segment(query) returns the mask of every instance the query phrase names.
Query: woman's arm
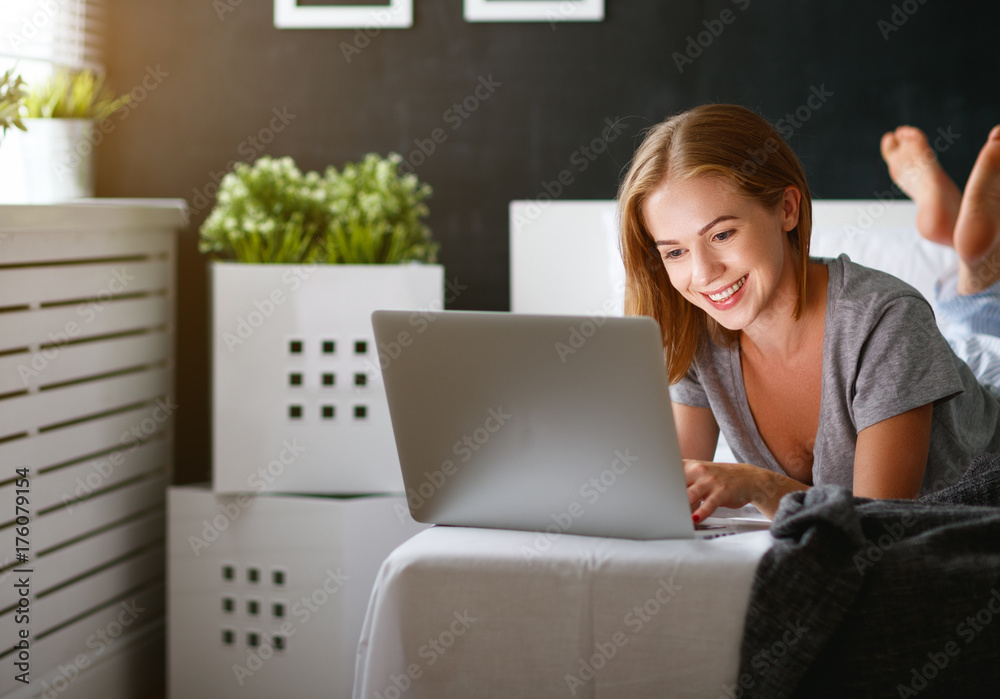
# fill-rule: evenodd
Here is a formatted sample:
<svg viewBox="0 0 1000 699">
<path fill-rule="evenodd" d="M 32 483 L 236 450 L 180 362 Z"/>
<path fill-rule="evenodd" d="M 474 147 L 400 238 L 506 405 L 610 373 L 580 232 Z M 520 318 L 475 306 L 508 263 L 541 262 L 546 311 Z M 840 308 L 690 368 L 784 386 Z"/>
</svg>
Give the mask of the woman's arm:
<svg viewBox="0 0 1000 699">
<path fill-rule="evenodd" d="M 919 495 L 927 463 L 933 414 L 933 404 L 927 404 L 867 427 L 858 433 L 854 462 L 853 493 L 856 497 L 879 498 L 913 499 Z"/>
<path fill-rule="evenodd" d="M 719 428 L 711 409 L 691 406 L 673 402 L 672 409 L 682 458 L 687 459 L 712 460 L 718 445 Z"/>
<path fill-rule="evenodd" d="M 926 467 L 934 405 L 928 404 L 869 426 L 859 433 L 856 447 L 853 490 L 858 497 L 908 499 L 916 498 L 920 491 Z M 701 521 L 719 507 L 737 508 L 749 503 L 754 505 L 768 518 L 773 518 L 782 497 L 787 493 L 807 489 L 806 485 L 786 476 L 746 464 L 717 464 L 705 460 L 685 459 L 685 470 L 689 496 L 695 521 Z"/>
</svg>

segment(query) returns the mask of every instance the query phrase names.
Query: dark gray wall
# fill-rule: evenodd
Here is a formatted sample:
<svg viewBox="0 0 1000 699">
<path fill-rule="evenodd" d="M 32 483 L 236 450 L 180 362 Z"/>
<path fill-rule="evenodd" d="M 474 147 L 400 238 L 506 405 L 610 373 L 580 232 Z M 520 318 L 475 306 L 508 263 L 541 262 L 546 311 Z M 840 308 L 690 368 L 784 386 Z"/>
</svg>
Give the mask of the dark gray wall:
<svg viewBox="0 0 1000 699">
<path fill-rule="evenodd" d="M 177 481 L 203 480 L 210 475 L 209 361 L 205 259 L 196 252 L 197 229 L 210 207 L 215 183 L 232 161 L 290 154 L 304 171 L 356 159 L 368 152 L 411 154 L 420 142 L 431 152 L 414 171 L 434 188 L 430 221 L 448 277 L 468 287 L 450 308 L 508 309 L 507 202 L 540 196 L 563 173 L 562 199 L 611 198 L 642 130 L 669 114 L 704 102 L 737 102 L 781 123 L 802 160 L 817 198 L 868 198 L 890 186 L 877 152 L 879 136 L 902 122 L 953 135 L 940 159 L 961 186 L 989 127 L 1000 121 L 996 27 L 1000 25 L 1000 6 L 993 3 L 907 0 L 903 2 L 718 0 L 708 2 L 609 0 L 602 23 L 470 24 L 463 21 L 461 0 L 416 0 L 413 29 L 381 31 L 358 51 L 344 51 L 358 36 L 354 30 L 275 30 L 270 0 L 118 0 L 111 2 L 109 64 L 113 86 L 123 91 L 135 88 L 136 102 L 98 151 L 98 194 L 104 197 L 185 197 L 194 213 L 180 240 Z M 600 141 L 608 120 L 622 126 L 606 149 Z"/>
</svg>

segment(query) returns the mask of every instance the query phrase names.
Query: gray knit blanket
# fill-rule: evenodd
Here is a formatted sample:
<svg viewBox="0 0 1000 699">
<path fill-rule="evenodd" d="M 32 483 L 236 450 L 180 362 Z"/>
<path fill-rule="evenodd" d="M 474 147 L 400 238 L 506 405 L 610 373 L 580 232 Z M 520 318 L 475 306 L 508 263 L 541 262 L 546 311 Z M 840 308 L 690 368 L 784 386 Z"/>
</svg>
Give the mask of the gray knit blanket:
<svg viewBox="0 0 1000 699">
<path fill-rule="evenodd" d="M 977 458 L 959 484 L 919 501 L 882 501 L 853 498 L 847 489 L 823 485 L 784 497 L 771 529 L 776 542 L 758 565 L 747 616 L 737 684 L 721 688 L 719 697 L 779 699 L 785 697 L 1000 697 L 1000 455 Z"/>
</svg>

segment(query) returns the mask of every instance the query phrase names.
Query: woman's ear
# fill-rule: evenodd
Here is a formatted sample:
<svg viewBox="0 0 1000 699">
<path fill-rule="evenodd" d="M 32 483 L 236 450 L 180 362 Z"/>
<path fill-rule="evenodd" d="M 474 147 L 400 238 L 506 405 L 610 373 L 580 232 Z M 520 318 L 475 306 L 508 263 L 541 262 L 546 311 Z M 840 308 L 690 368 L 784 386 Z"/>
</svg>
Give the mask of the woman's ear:
<svg viewBox="0 0 1000 699">
<path fill-rule="evenodd" d="M 784 191 L 784 196 L 782 204 L 782 220 L 783 230 L 787 232 L 792 230 L 798 225 L 799 219 L 799 213 L 802 195 L 800 190 L 795 185 L 788 185 Z"/>
</svg>

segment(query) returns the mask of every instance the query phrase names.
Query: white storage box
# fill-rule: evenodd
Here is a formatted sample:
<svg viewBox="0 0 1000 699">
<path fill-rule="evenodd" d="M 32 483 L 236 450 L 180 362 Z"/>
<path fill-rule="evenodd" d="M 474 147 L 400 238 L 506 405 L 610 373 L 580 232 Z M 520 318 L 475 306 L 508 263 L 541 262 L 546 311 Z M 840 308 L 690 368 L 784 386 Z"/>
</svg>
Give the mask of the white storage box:
<svg viewBox="0 0 1000 699">
<path fill-rule="evenodd" d="M 370 313 L 378 308 L 413 309 L 418 324 L 421 311 L 442 310 L 443 268 L 438 265 L 258 265 L 215 262 L 212 266 L 213 320 L 213 487 L 216 492 L 347 493 L 402 492 L 402 482 L 380 370 L 380 351 L 371 332 Z"/>
<path fill-rule="evenodd" d="M 205 485 L 171 487 L 168 492 L 168 692 L 173 699 L 197 697 L 256 699 L 293 696 L 297 699 L 351 697 L 357 645 L 368 601 L 378 569 L 385 558 L 398 545 L 426 527 L 411 521 L 403 497 L 351 497 L 216 495 Z"/>
</svg>

